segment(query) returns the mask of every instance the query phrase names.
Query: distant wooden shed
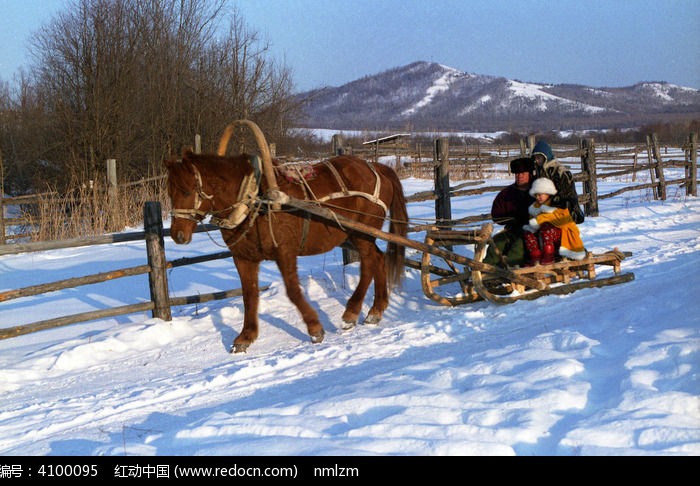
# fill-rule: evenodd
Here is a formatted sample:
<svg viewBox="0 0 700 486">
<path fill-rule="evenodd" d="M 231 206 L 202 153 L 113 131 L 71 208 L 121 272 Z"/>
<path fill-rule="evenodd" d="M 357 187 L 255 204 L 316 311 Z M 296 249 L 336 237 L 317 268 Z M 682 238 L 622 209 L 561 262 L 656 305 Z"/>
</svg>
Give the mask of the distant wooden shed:
<svg viewBox="0 0 700 486">
<path fill-rule="evenodd" d="M 401 147 L 405 147 L 407 144 L 406 138 L 411 135 L 408 133 L 399 133 L 363 142 L 363 145 L 371 145 L 376 147 L 380 146 Z"/>
</svg>

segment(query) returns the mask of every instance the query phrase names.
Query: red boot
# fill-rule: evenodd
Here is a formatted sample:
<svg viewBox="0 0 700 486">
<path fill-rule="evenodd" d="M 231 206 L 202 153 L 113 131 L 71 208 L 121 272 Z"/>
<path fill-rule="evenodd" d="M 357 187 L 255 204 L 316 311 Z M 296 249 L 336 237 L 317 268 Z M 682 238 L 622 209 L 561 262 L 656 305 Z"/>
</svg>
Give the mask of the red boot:
<svg viewBox="0 0 700 486">
<path fill-rule="evenodd" d="M 542 256 L 542 251 L 540 250 L 538 237 L 533 233 L 526 231 L 523 234 L 524 243 L 529 255 L 529 260 L 523 265 L 526 267 L 531 267 L 539 264 L 540 259 Z"/>
<path fill-rule="evenodd" d="M 541 265 L 546 265 L 551 264 L 555 262 L 555 248 L 553 244 L 548 243 L 543 245 L 543 255 L 541 261 Z"/>
<path fill-rule="evenodd" d="M 544 265 L 550 264 L 555 262 L 556 250 L 560 242 L 562 233 L 560 228 L 559 228 L 547 223 L 541 227 L 541 232 L 543 243 L 543 255 L 540 263 Z"/>
</svg>

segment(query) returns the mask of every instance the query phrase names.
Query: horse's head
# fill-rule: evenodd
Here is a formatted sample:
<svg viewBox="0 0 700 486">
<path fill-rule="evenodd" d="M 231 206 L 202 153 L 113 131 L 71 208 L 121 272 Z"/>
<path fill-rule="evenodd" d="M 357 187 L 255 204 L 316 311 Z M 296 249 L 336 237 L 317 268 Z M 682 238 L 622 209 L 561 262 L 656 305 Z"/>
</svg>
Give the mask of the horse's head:
<svg viewBox="0 0 700 486">
<path fill-rule="evenodd" d="M 201 174 L 191 159 L 193 155 L 190 151 L 185 151 L 181 159 L 172 158 L 164 161 L 167 172 L 167 189 L 171 202 L 172 211 L 171 232 L 171 237 L 176 244 L 189 244 L 197 224 L 206 216 L 211 209 L 211 202 L 212 196 L 205 193 L 203 188 Z"/>
</svg>

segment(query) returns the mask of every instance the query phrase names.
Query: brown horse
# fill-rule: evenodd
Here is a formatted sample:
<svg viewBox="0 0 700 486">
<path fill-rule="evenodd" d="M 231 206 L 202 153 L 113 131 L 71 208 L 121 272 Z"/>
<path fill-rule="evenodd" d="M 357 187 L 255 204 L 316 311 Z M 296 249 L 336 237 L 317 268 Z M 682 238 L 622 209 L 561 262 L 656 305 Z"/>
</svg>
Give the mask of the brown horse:
<svg viewBox="0 0 700 486">
<path fill-rule="evenodd" d="M 244 352 L 258 337 L 259 266 L 262 260 L 275 261 L 283 278 L 288 298 L 295 304 L 307 326 L 312 342 L 322 342 L 324 330 L 317 313 L 304 297 L 297 273 L 297 257 L 325 253 L 349 240 L 360 256 L 360 279 L 357 287 L 348 301 L 342 318 L 346 328 L 356 324 L 369 286 L 374 280 L 374 299 L 364 323 L 378 323 L 388 305 L 390 288 L 400 285 L 404 270 L 404 246 L 388 243 L 386 255 L 377 247 L 374 237 L 342 227 L 340 223 L 318 217 L 284 206 L 278 207 L 263 198 L 272 185 L 291 197 L 318 203 L 344 217 L 381 230 L 388 212 L 390 216 L 389 232 L 405 237 L 407 233 L 407 208 L 401 182 L 392 168 L 351 156 L 338 156 L 312 166 L 296 177 L 282 171 L 280 166 L 260 170 L 256 165 L 257 158 L 246 155 L 231 156 L 195 154 L 187 150 L 180 160 L 171 159 L 164 162 L 168 174 L 167 187 L 172 204 L 171 238 L 178 244 L 189 244 L 195 226 L 208 215 L 212 216 L 211 222 L 220 226 L 222 236 L 231 251 L 241 282 L 244 310 L 243 329 L 233 342 L 232 352 Z M 263 171 L 266 175 L 274 173 L 274 183 L 260 176 Z"/>
</svg>

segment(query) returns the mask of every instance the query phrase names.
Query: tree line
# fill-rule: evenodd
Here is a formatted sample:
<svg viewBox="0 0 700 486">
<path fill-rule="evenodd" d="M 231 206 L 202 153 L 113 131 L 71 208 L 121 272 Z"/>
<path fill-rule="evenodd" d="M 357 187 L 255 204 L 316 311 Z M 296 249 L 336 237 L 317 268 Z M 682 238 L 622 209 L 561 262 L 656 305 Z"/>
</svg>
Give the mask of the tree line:
<svg viewBox="0 0 700 486">
<path fill-rule="evenodd" d="M 292 70 L 271 57 L 269 43 L 247 25 L 238 11 L 229 7 L 225 0 L 73 0 L 71 4 L 32 36 L 30 48 L 31 65 L 16 75 L 14 82 L 0 81 L 0 144 L 5 192 L 14 195 L 45 190 L 62 190 L 104 175 L 106 159 L 117 159 L 120 164 L 120 177 L 131 180 L 162 174 L 161 161 L 179 151 L 185 145 L 194 145 L 194 135 L 199 134 L 204 147 L 216 147 L 221 132 L 228 123 L 239 118 L 253 119 L 271 139 L 281 139 L 298 115 L 299 105 L 292 99 Z"/>
</svg>

